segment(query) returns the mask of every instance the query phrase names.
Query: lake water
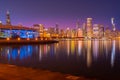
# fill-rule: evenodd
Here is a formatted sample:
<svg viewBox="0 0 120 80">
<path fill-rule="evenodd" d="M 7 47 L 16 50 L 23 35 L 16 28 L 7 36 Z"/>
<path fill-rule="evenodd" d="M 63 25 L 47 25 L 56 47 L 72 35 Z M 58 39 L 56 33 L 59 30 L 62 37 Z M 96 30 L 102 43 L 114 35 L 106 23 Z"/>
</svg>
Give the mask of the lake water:
<svg viewBox="0 0 120 80">
<path fill-rule="evenodd" d="M 36 68 L 48 70 L 58 72 L 80 76 L 91 77 L 101 79 L 106 79 L 119 78 L 120 74 L 120 42 L 119 40 L 107 41 L 97 40 L 93 41 L 89 40 L 84 41 L 72 40 L 67 40 L 63 41 L 58 42 L 60 43 L 49 44 L 39 45 L 41 44 L 35 45 L 0 45 L 0 63 L 11 64 L 21 66 Z"/>
</svg>

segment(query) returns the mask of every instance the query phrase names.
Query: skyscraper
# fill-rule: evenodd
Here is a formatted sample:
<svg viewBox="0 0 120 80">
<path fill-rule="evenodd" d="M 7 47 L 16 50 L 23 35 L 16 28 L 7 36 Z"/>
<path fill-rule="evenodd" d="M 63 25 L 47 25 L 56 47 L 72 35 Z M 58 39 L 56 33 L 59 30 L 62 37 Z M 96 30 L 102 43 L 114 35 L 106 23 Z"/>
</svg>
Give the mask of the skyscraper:
<svg viewBox="0 0 120 80">
<path fill-rule="evenodd" d="M 93 27 L 93 37 L 98 39 L 99 37 L 100 31 L 99 33 L 100 28 L 100 24 L 94 24 Z"/>
<path fill-rule="evenodd" d="M 82 27 L 83 33 L 83 37 L 87 37 L 87 28 L 86 23 L 83 23 Z"/>
<path fill-rule="evenodd" d="M 92 37 L 92 18 L 87 18 L 87 37 L 90 38 Z"/>
<path fill-rule="evenodd" d="M 112 28 L 113 31 L 117 30 L 116 29 L 114 21 L 114 18 L 111 18 Z"/>
<path fill-rule="evenodd" d="M 59 25 L 57 24 L 55 24 L 55 33 L 58 34 L 59 34 Z"/>
<path fill-rule="evenodd" d="M 9 11 L 7 11 L 6 16 L 6 25 L 11 25 L 10 15 Z"/>
<path fill-rule="evenodd" d="M 0 25 L 2 25 L 2 21 L 0 21 Z"/>
</svg>

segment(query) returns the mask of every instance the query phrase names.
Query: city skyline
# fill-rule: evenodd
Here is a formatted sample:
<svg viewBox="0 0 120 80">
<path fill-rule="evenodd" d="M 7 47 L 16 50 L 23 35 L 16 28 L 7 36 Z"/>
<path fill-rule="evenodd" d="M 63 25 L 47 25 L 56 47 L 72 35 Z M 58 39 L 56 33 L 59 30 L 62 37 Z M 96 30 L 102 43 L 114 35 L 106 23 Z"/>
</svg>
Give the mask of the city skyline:
<svg viewBox="0 0 120 80">
<path fill-rule="evenodd" d="M 41 1 L 36 0 L 32 1 L 22 1 L 24 0 L 19 1 L 15 1 L 11 0 L 11 1 L 6 0 L 2 0 L 1 2 L 0 0 L 0 6 L 1 4 L 0 11 L 0 20 L 5 24 L 6 17 L 5 15 L 7 10 L 11 11 L 10 12 L 11 18 L 11 23 L 14 25 L 23 24 L 21 25 L 27 26 L 31 26 L 34 24 L 44 24 L 46 28 L 47 27 L 50 27 L 55 25 L 56 23 L 59 24 L 60 28 L 69 27 L 74 28 L 78 19 L 79 23 L 80 21 L 80 25 L 82 25 L 85 21 L 86 23 L 86 18 L 90 17 L 93 18 L 93 24 L 102 24 L 105 26 L 107 26 L 112 27 L 111 20 L 112 17 L 116 18 L 115 19 L 115 23 L 117 28 L 119 29 L 119 24 L 120 26 L 119 20 L 120 22 L 119 15 L 120 12 L 118 8 L 119 6 L 119 1 L 109 0 L 111 1 L 106 1 L 102 0 L 98 1 L 93 0 L 89 2 L 87 1 L 89 0 L 75 0 L 65 1 L 61 0 L 61 1 L 56 0 L 52 0 L 51 2 L 47 0 Z"/>
</svg>

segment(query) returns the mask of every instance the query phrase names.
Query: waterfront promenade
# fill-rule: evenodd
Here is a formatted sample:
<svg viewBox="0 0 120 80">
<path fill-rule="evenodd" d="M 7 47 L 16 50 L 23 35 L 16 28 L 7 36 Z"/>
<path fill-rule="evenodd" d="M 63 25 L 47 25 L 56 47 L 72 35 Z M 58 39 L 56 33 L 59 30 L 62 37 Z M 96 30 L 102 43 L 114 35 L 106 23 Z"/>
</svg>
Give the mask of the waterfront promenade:
<svg viewBox="0 0 120 80">
<path fill-rule="evenodd" d="M 30 68 L 20 67 L 12 65 L 4 64 L 0 64 L 0 80 L 93 80 L 91 79 L 87 79 L 83 77 L 79 77 L 66 74 L 64 74 L 57 72 L 53 72 L 46 70 L 34 69 Z"/>
<path fill-rule="evenodd" d="M 0 39 L 0 44 L 47 44 L 60 42 L 58 40 L 54 40 L 42 39 L 42 40 L 35 38 L 37 39 L 32 39 L 26 38 L 28 39 L 22 39 L 18 38 L 14 39 L 7 38 L 5 39 Z"/>
</svg>

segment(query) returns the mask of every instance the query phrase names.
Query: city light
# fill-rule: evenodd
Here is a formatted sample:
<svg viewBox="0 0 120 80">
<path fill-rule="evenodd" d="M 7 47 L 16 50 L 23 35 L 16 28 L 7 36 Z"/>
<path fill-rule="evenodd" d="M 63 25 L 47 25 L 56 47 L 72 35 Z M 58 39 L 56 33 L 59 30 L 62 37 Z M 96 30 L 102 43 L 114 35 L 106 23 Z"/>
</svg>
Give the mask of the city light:
<svg viewBox="0 0 120 80">
<path fill-rule="evenodd" d="M 41 41 L 42 40 L 49 40 L 45 38 L 63 39 L 65 38 L 68 39 L 78 39 L 78 38 L 82 40 L 86 40 L 87 39 L 89 40 L 98 39 L 106 40 L 113 39 L 111 40 L 115 39 L 119 39 L 120 33 L 116 28 L 114 20 L 115 20 L 115 18 L 111 18 L 111 26 L 112 24 L 111 28 L 106 27 L 102 24 L 99 24 L 93 23 L 94 18 L 86 18 L 86 22 L 84 22 L 82 26 L 79 22 L 78 20 L 76 23 L 75 28 L 71 28 L 69 27 L 62 29 L 60 29 L 58 24 L 55 24 L 55 26 L 46 28 L 45 27 L 43 24 L 34 24 L 32 28 L 25 27 L 19 26 L 15 26 L 11 25 L 10 17 L 10 13 L 11 12 L 7 11 L 6 16 L 6 25 L 3 25 L 1 21 L 0 22 L 0 28 L 2 28 L 0 31 L 0 37 L 2 38 L 9 38 L 7 37 L 13 38 L 17 38 L 17 41 L 18 40 L 20 40 L 22 38 L 26 38 L 28 40 L 32 39 L 32 38 L 36 40 L 38 40 L 39 37 Z M 3 27 L 4 27 L 6 28 L 3 29 Z M 6 39 L 8 40 L 10 39 Z M 17 37 L 20 37 L 18 38 Z"/>
<path fill-rule="evenodd" d="M 21 38 L 18 38 L 18 42 L 20 39 Z"/>
<path fill-rule="evenodd" d="M 120 8 L 119 10 L 120 4 L 120 0 L 0 0 L 0 80 L 59 80 L 114 80 L 120 80 Z"/>
<path fill-rule="evenodd" d="M 27 38 L 27 40 L 30 40 L 30 38 Z"/>
<path fill-rule="evenodd" d="M 98 24 L 95 23 L 94 25 L 93 20 L 95 19 L 91 18 L 87 18 L 86 21 L 87 22 L 82 24 L 84 25 L 80 25 L 78 21 L 77 20 L 76 27 L 77 28 L 71 28 L 67 27 L 66 29 L 60 29 L 58 24 L 52 27 L 46 28 L 45 28 L 43 24 L 35 24 L 34 23 L 33 28 L 29 28 L 16 26 L 15 27 L 9 24 L 12 24 L 9 22 L 10 18 L 9 19 L 10 15 L 11 14 L 7 14 L 8 21 L 7 25 L 4 25 L 0 26 L 0 28 L 3 27 L 7 28 L 5 29 L 0 30 L 0 37 L 5 38 L 9 37 L 13 38 L 20 37 L 17 39 L 20 40 L 19 38 L 26 38 L 28 40 L 33 38 L 33 39 L 37 40 L 37 38 L 40 38 L 40 40 L 43 40 L 44 37 L 44 40 L 48 40 L 45 38 L 49 38 L 64 39 L 62 38 L 71 39 L 77 39 L 77 38 L 85 40 L 88 39 L 105 39 L 103 40 L 108 39 L 119 39 L 120 33 L 120 32 L 116 30 L 115 24 L 114 21 L 116 19 L 112 18 L 111 19 L 111 24 L 112 29 L 108 28 L 107 28 L 103 25 L 98 23 Z M 7 26 L 8 24 L 11 28 L 12 26 L 12 30 Z"/>
<path fill-rule="evenodd" d="M 43 38 L 40 38 L 40 40 L 43 40 Z"/>
<path fill-rule="evenodd" d="M 10 38 L 7 38 L 7 40 L 10 40 Z"/>
<path fill-rule="evenodd" d="M 35 38 L 35 40 L 38 40 L 38 38 Z"/>
</svg>

